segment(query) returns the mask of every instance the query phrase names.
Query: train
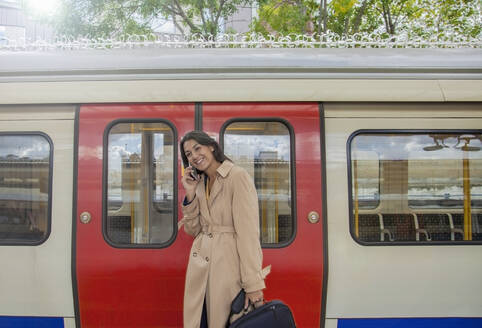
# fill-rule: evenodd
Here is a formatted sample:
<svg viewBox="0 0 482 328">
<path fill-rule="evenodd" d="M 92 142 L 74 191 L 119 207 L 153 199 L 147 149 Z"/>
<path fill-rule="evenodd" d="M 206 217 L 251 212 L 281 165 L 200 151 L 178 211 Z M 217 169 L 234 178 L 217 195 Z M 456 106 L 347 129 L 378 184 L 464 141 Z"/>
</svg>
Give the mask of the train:
<svg viewBox="0 0 482 328">
<path fill-rule="evenodd" d="M 178 141 L 190 130 L 203 130 L 220 143 L 227 155 L 251 174 L 257 187 L 260 209 L 260 235 L 265 264 L 273 267 L 266 280 L 265 299 L 280 299 L 291 307 L 297 327 L 353 328 L 364 327 L 482 327 L 482 49 L 472 48 L 371 49 L 367 48 L 183 48 L 128 46 L 109 49 L 29 49 L 0 51 L 0 327 L 182 327 L 182 308 L 185 273 L 192 238 L 176 227 L 182 216 L 180 202 L 184 196 L 180 181 L 183 172 Z"/>
</svg>

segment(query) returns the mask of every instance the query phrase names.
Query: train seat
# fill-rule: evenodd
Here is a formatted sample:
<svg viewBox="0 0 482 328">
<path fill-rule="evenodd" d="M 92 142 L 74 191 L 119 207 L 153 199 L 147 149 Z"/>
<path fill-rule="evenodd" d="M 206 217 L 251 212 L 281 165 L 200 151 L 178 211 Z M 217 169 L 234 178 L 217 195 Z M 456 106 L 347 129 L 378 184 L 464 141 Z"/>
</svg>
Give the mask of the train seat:
<svg viewBox="0 0 482 328">
<path fill-rule="evenodd" d="M 116 243 L 121 244 L 129 244 L 131 241 L 131 216 L 107 216 L 107 230 L 109 237 L 109 239 Z"/>
<path fill-rule="evenodd" d="M 472 233 L 472 240 L 482 240 L 482 213 L 473 213 L 472 220 L 473 224 Z"/>
<path fill-rule="evenodd" d="M 453 241 L 458 240 L 463 240 L 464 238 L 464 232 L 463 228 L 464 216 L 462 213 L 447 213 L 447 215 L 449 220 L 450 232 L 450 236 L 452 237 L 449 239 Z"/>
<path fill-rule="evenodd" d="M 381 228 L 380 219 L 378 214 L 359 214 L 359 222 L 358 237 L 361 241 L 366 242 L 377 242 L 381 241 L 384 236 L 382 233 L 383 228 Z M 386 234 L 390 234 L 389 232 L 385 232 Z"/>
<path fill-rule="evenodd" d="M 464 232 L 463 227 L 464 221 L 464 217 L 462 213 L 368 213 L 364 214 L 359 214 L 358 219 L 359 224 L 358 233 L 358 238 L 364 242 L 373 242 L 396 241 L 407 242 L 414 241 L 418 242 L 431 241 L 460 241 L 464 239 Z M 482 213 L 472 213 L 472 240 L 482 240 Z"/>
<path fill-rule="evenodd" d="M 420 232 L 419 237 L 425 234 L 425 239 L 417 239 L 417 241 L 429 240 L 436 241 L 446 241 L 463 240 L 463 231 L 460 219 L 460 214 L 443 213 L 413 213 L 417 224 L 418 222 Z M 455 214 L 457 225 L 455 225 L 453 217 Z M 463 215 L 462 217 L 462 223 L 463 221 Z"/>
<path fill-rule="evenodd" d="M 408 213 L 389 213 L 387 214 L 377 213 L 375 214 L 363 214 L 359 215 L 359 238 L 363 241 L 373 242 L 376 241 L 416 241 L 416 226 L 413 215 Z M 419 233 L 423 233 L 422 229 Z"/>
<path fill-rule="evenodd" d="M 384 228 L 391 232 L 393 235 L 393 241 L 416 241 L 416 234 L 414 221 L 412 215 L 407 213 L 391 213 L 389 214 L 381 214 L 383 219 Z"/>
<path fill-rule="evenodd" d="M 431 241 L 432 239 L 430 234 L 426 228 L 425 230 L 425 223 L 423 219 L 421 218 L 423 220 L 420 220 L 417 214 L 413 213 L 412 214 L 414 221 L 416 236 L 416 241 L 421 241 L 422 236 L 423 240 L 427 241 Z"/>
</svg>

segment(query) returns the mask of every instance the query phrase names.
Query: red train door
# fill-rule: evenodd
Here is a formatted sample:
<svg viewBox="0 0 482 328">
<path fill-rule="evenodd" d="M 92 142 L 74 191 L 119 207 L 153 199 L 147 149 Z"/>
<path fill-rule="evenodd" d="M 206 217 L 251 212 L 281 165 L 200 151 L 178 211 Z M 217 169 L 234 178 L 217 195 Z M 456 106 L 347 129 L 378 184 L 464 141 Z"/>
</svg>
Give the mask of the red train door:
<svg viewBox="0 0 482 328">
<path fill-rule="evenodd" d="M 195 104 L 144 104 L 140 105 L 88 105 L 80 107 L 78 125 L 78 179 L 75 252 L 75 271 L 77 283 L 78 322 L 83 327 L 180 327 L 182 320 L 182 303 L 185 272 L 191 239 L 183 233 L 177 234 L 177 223 L 180 212 L 179 204 L 180 159 L 177 147 L 180 138 L 188 131 L 194 129 Z"/>
<path fill-rule="evenodd" d="M 176 223 L 181 215 L 179 204 L 182 194 L 180 183 L 180 156 L 177 147 L 180 138 L 195 127 L 195 117 L 201 118 L 200 111 L 195 115 L 195 104 L 144 104 L 140 105 L 88 105 L 80 107 L 78 123 L 78 162 L 75 257 L 75 271 L 77 286 L 78 321 L 82 327 L 180 327 L 182 323 L 182 306 L 185 272 L 192 238 L 182 232 L 177 234 Z M 236 163 L 245 167 L 254 177 L 260 201 L 261 235 L 263 244 L 264 264 L 272 264 L 272 271 L 267 280 L 266 299 L 278 298 L 287 302 L 293 310 L 299 327 L 319 327 L 322 307 L 323 283 L 323 236 L 322 215 L 320 128 L 320 114 L 317 104 L 300 103 L 226 104 L 203 104 L 202 115 L 203 129 L 223 144 L 227 153 Z"/>
<path fill-rule="evenodd" d="M 244 166 L 254 177 L 260 203 L 261 233 L 265 265 L 272 264 L 272 270 L 267 279 L 267 289 L 265 295 L 267 299 L 280 299 L 286 302 L 293 310 L 296 322 L 299 327 L 320 327 L 323 287 L 324 263 L 322 205 L 322 169 L 320 135 L 320 113 L 318 103 L 268 103 L 248 104 L 214 103 L 203 105 L 203 130 L 217 138 L 223 144 L 225 152 L 238 164 Z"/>
</svg>

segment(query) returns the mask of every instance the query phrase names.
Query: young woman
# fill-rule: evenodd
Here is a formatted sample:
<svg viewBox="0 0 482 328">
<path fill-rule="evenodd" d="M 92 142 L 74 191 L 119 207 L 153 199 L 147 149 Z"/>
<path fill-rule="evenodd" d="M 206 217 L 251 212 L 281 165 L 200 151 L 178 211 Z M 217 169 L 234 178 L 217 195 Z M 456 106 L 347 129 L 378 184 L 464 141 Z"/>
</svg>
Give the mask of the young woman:
<svg viewBox="0 0 482 328">
<path fill-rule="evenodd" d="M 185 170 L 182 183 L 186 193 L 182 208 L 184 217 L 179 223 L 179 227 L 184 226 L 185 232 L 195 237 L 191 250 L 186 276 L 184 298 L 184 328 L 208 327 L 213 328 L 224 328 L 229 315 L 231 302 L 242 288 L 247 292 L 245 308 L 249 300 L 256 305 L 263 304 L 264 277 L 269 273 L 269 267 L 262 269 L 262 254 L 259 238 L 259 221 L 257 193 L 251 176 L 242 168 L 233 164 L 224 154 L 218 143 L 202 131 L 191 131 L 183 137 L 180 143 L 181 154 Z M 195 168 L 197 175 L 192 174 Z"/>
</svg>

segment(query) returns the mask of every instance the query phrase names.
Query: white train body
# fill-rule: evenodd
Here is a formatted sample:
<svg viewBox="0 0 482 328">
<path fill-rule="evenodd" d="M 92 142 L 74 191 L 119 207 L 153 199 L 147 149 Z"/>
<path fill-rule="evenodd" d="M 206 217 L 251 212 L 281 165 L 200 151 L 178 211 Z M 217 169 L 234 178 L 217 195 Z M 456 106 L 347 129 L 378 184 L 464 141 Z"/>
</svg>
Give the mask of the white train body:
<svg viewBox="0 0 482 328">
<path fill-rule="evenodd" d="M 163 197 L 171 205 L 169 225 L 182 216 L 177 204 L 183 195 L 178 183 L 181 167 L 177 142 L 184 132 L 200 127 L 221 140 L 232 121 L 249 123 L 273 121 L 287 126 L 291 142 L 291 186 L 286 189 L 291 202 L 265 211 L 285 211 L 291 225 L 284 240 L 277 225 L 273 235 L 266 231 L 265 262 L 274 266 L 268 280 L 267 298 L 281 298 L 291 306 L 299 327 L 482 327 L 482 242 L 481 205 L 477 187 L 482 179 L 481 156 L 477 149 L 482 131 L 482 49 L 117 49 L 103 50 L 0 52 L 0 137 L 38 135 L 50 149 L 49 199 L 37 207 L 48 213 L 43 226 L 44 235 L 37 241 L 22 242 L 21 237 L 1 240 L 1 234 L 11 228 L 8 197 L 11 184 L 1 185 L 0 230 L 0 327 L 28 326 L 71 327 L 149 326 L 182 327 L 182 288 L 190 241 L 183 233 L 171 232 L 165 242 L 134 242 L 133 213 L 126 200 L 116 210 L 112 210 L 108 187 L 107 143 L 117 124 L 150 124 L 158 121 L 173 129 L 173 155 L 172 182 L 156 188 L 176 188 Z M 424 216 L 450 214 L 452 237 L 438 237 L 427 222 L 426 234 L 415 226 L 416 239 L 396 235 L 400 229 L 386 222 L 395 211 L 389 200 L 389 178 L 403 190 L 410 189 L 387 160 L 378 172 L 353 168 L 357 157 L 360 165 L 369 165 L 362 136 L 377 137 L 418 136 L 441 134 L 447 147 L 460 148 L 466 138 L 475 151 L 471 151 L 470 183 L 465 181 L 465 191 L 446 196 L 457 204 L 432 206 L 399 193 L 406 211 L 393 220 L 408 220 L 420 226 Z M 378 178 L 379 187 L 370 201 L 379 203 L 372 206 L 353 191 L 366 180 L 357 180 L 356 174 Z M 110 235 L 110 219 L 125 217 L 132 230 L 126 244 Z M 458 214 L 467 225 L 467 208 L 471 208 L 471 235 L 458 235 Z M 258 190 L 261 200 L 270 193 L 268 187 Z M 363 225 L 375 214 L 374 229 Z M 81 214 L 88 212 L 91 223 L 81 221 Z M 8 139 L 0 140 L 0 149 L 8 149 Z M 319 221 L 308 221 L 312 211 L 319 215 Z M 471 193 L 472 203 L 462 203 Z M 427 168 L 419 176 L 433 174 Z M 362 231 L 373 234 L 363 240 Z M 260 168 L 250 161 L 253 172 Z M 454 165 L 462 172 L 462 162 Z M 434 173 L 432 181 L 442 178 Z M 272 227 L 267 218 L 265 229 Z M 152 264 L 158 258 L 162 265 Z"/>
</svg>

